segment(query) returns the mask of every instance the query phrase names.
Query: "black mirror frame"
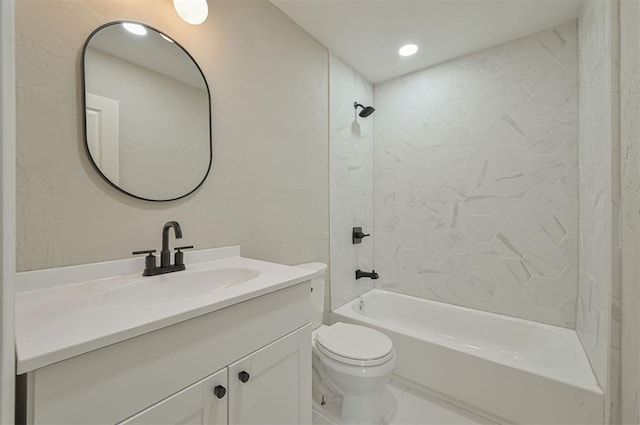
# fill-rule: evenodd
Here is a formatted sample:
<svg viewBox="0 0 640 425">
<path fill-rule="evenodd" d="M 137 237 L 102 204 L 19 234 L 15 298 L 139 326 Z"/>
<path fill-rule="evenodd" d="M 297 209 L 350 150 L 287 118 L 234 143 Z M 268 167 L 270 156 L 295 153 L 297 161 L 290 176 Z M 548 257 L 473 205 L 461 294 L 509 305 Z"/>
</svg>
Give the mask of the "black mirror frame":
<svg viewBox="0 0 640 425">
<path fill-rule="evenodd" d="M 85 151 L 93 167 L 102 178 L 111 186 L 119 191 L 137 199 L 154 202 L 169 202 L 184 198 L 190 195 L 200 188 L 208 176 L 211 170 L 213 154 L 212 137 L 213 132 L 212 105 L 209 85 L 205 76 L 200 67 L 193 57 L 184 47 L 171 37 L 159 30 L 149 25 L 137 21 L 122 20 L 109 22 L 100 26 L 90 33 L 83 46 L 81 60 L 82 110 L 82 129 L 84 141 Z M 209 161 L 207 170 L 201 181 L 191 190 L 187 193 L 178 197 L 167 199 L 150 199 L 130 193 L 114 183 L 105 176 L 95 162 L 89 150 L 87 134 L 86 99 L 85 58 L 86 51 L 91 40 L 98 32 L 105 28 L 110 26 L 123 24 L 124 23 L 132 23 L 141 25 L 169 38 L 177 46 L 189 57 L 200 73 L 203 79 L 207 92 L 207 96 L 209 111 L 208 115 L 209 119 Z"/>
</svg>

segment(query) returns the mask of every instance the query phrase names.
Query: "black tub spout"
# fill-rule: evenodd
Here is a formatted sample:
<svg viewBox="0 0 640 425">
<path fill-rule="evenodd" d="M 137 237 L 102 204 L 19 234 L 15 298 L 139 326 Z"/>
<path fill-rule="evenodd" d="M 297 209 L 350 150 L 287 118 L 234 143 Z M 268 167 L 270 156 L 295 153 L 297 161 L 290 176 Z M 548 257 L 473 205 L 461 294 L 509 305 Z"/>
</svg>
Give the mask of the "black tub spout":
<svg viewBox="0 0 640 425">
<path fill-rule="evenodd" d="M 369 278 L 375 280 L 375 279 L 379 279 L 379 275 L 373 270 L 370 272 L 365 272 L 358 269 L 357 271 L 356 269 L 355 276 L 356 280 L 360 279 L 361 278 Z"/>
</svg>

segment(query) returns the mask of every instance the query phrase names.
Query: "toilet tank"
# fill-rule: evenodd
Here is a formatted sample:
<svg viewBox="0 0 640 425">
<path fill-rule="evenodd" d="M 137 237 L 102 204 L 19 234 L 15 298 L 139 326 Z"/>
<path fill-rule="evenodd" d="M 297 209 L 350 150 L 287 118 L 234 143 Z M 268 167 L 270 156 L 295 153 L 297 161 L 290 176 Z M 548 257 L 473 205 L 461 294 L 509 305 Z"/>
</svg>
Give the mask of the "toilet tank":
<svg viewBox="0 0 640 425">
<path fill-rule="evenodd" d="M 325 273 L 327 268 L 326 264 L 319 262 L 314 262 L 310 263 L 307 263 L 294 266 L 306 269 L 323 272 L 323 274 L 311 280 L 311 306 L 312 310 L 311 312 L 312 328 L 315 329 L 322 324 L 324 310 L 325 288 Z"/>
</svg>

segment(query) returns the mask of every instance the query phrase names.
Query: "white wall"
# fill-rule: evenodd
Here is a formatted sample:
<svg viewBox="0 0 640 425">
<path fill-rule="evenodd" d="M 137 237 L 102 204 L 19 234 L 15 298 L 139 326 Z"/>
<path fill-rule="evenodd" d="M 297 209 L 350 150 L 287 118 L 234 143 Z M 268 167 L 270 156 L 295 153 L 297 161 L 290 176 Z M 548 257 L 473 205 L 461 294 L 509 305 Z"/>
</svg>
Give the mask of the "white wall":
<svg viewBox="0 0 640 425">
<path fill-rule="evenodd" d="M 620 88 L 620 4 L 619 0 L 613 0 L 611 7 L 611 20 L 612 24 L 611 33 L 611 87 L 612 163 L 611 171 L 612 185 L 612 278 L 609 340 L 610 338 L 610 367 L 608 389 L 608 398 L 610 402 L 609 423 L 614 424 L 620 423 L 621 365 L 621 283 L 622 251 L 621 192 L 621 158 L 620 122 L 620 101 L 621 97 Z"/>
<path fill-rule="evenodd" d="M 609 396 L 608 383 L 612 278 L 612 209 L 613 205 L 612 166 L 612 120 L 611 39 L 612 1 L 591 0 L 583 2 L 579 22 L 579 86 L 580 90 L 579 117 L 579 162 L 580 174 L 579 193 L 580 205 L 579 290 L 577 318 L 577 330 L 598 381 Z"/>
<path fill-rule="evenodd" d="M 392 291 L 572 328 L 575 324 L 577 281 L 577 41 L 576 22 L 569 23 L 376 86 L 375 142 L 375 264 L 381 275 L 380 286 Z"/>
<path fill-rule="evenodd" d="M 621 258 L 621 350 L 620 357 L 621 367 L 620 422 L 624 424 L 640 424 L 640 331 L 640 259 L 640 53 L 640 3 L 633 0 L 624 0 L 620 2 L 621 70 L 620 82 L 621 106 L 621 186 L 622 196 L 620 225 L 622 253 Z"/>
<path fill-rule="evenodd" d="M 1 101 L 0 114 L 0 154 L 1 166 L 0 183 L 1 187 L 0 208 L 1 225 L 0 230 L 0 424 L 10 424 L 14 422 L 15 376 L 14 311 L 15 242 L 15 65 L 14 0 L 0 2 L 0 97 Z"/>
<path fill-rule="evenodd" d="M 291 264 L 308 261 L 329 261 L 328 99 L 328 51 L 266 0 L 244 1 L 225 0 L 209 2 L 209 18 L 200 27 L 186 24 L 177 16 L 170 0 L 131 1 L 127 0 L 98 1 L 86 0 L 70 1 L 36 0 L 17 3 L 17 16 L 18 244 L 18 267 L 20 271 L 125 258 L 134 250 L 159 248 L 162 223 L 173 218 L 181 223 L 184 235 L 183 243 L 202 248 L 240 244 L 246 256 Z M 92 168 L 83 148 L 80 97 L 80 52 L 88 34 L 103 23 L 123 19 L 142 21 L 166 33 L 192 53 L 210 84 L 213 108 L 213 170 L 202 187 L 188 198 L 168 203 L 151 203 L 131 198 L 110 187 Z"/>
<path fill-rule="evenodd" d="M 88 92 L 119 101 L 119 186 L 128 192 L 149 199 L 169 199 L 179 197 L 193 190 L 202 180 L 208 169 L 210 152 L 209 115 L 208 95 L 206 91 L 165 75 L 90 47 L 85 53 L 86 72 L 85 83 Z M 191 60 L 185 54 L 183 60 Z"/>
<path fill-rule="evenodd" d="M 329 106 L 330 144 L 330 198 L 331 302 L 332 310 L 340 306 L 373 288 L 373 280 L 364 278 L 356 280 L 354 275 L 356 269 L 371 271 L 373 264 L 374 235 L 373 230 L 373 154 L 374 148 L 373 125 L 375 115 L 364 118 L 357 116 L 353 104 L 356 101 L 366 106 L 373 105 L 373 87 L 356 72 L 335 56 L 331 54 L 330 59 Z M 364 239 L 361 244 L 352 244 L 351 235 L 353 227 L 362 227 L 364 232 L 373 235 Z"/>
</svg>

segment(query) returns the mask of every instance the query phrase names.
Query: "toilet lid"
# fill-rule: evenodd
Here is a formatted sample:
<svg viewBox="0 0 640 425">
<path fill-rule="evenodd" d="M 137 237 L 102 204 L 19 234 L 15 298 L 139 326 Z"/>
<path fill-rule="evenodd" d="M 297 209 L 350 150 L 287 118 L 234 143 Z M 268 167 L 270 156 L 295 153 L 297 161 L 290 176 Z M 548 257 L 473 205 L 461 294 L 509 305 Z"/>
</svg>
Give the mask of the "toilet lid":
<svg viewBox="0 0 640 425">
<path fill-rule="evenodd" d="M 316 341 L 319 346 L 343 358 L 348 359 L 363 361 L 382 359 L 388 356 L 392 351 L 393 347 L 392 342 L 389 337 L 376 330 L 362 326 L 347 324 L 338 321 L 337 323 L 318 332 Z"/>
</svg>

